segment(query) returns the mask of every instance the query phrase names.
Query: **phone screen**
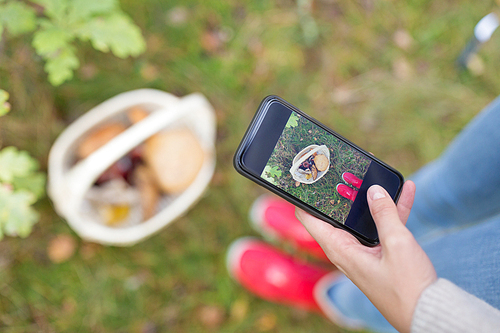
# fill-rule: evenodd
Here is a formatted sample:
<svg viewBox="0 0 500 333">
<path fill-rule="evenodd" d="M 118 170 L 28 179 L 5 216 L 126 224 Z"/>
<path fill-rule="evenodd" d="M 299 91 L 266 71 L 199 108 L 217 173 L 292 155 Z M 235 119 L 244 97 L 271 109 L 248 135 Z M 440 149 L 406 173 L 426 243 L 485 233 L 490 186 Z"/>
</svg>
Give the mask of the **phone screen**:
<svg viewBox="0 0 500 333">
<path fill-rule="evenodd" d="M 246 148 L 242 161 L 245 166 L 262 179 L 304 203 L 309 207 L 345 226 L 373 242 L 378 240 L 377 232 L 368 207 L 366 196 L 367 189 L 374 184 L 382 185 L 394 199 L 397 195 L 402 182 L 402 176 L 392 169 L 329 129 L 297 110 L 279 100 L 272 100 L 268 103 L 261 105 L 262 113 L 254 130 L 251 142 Z"/>
</svg>

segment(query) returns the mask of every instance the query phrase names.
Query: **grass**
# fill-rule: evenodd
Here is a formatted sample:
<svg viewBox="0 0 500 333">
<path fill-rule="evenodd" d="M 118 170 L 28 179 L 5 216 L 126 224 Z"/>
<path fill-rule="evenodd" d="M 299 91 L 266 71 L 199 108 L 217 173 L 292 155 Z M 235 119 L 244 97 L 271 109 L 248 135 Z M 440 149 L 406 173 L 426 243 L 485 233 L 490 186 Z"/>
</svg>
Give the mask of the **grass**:
<svg viewBox="0 0 500 333">
<path fill-rule="evenodd" d="M 280 332 L 343 331 L 322 317 L 272 304 L 252 296 L 228 277 L 224 262 L 225 250 L 232 241 L 241 236 L 256 235 L 247 222 L 248 210 L 254 199 L 265 191 L 234 172 L 231 158 L 261 99 L 268 94 L 279 95 L 402 172 L 406 177 L 439 155 L 460 129 L 500 91 L 499 63 L 500 39 L 495 33 L 479 54 L 486 69 L 480 76 L 458 71 L 454 64 L 479 19 L 497 7 L 496 1 L 473 2 L 462 0 L 450 2 L 422 0 L 404 1 L 337 1 L 315 0 L 310 14 L 320 32 L 315 40 L 305 39 L 295 2 L 290 0 L 266 1 L 192 1 L 122 0 L 122 7 L 143 30 L 147 41 L 147 52 L 136 59 L 117 59 L 111 55 L 99 53 L 86 44 L 79 45 L 80 68 L 73 80 L 57 88 L 48 85 L 41 60 L 35 56 L 28 39 L 2 40 L 0 59 L 0 86 L 11 93 L 12 113 L 0 120 L 0 142 L 2 146 L 14 145 L 33 153 L 46 169 L 48 152 L 52 143 L 65 126 L 95 105 L 121 92 L 144 87 L 157 88 L 180 96 L 197 91 L 208 97 L 217 112 L 218 124 L 216 174 L 204 198 L 185 216 L 149 240 L 129 248 L 106 247 L 88 243 L 78 238 L 62 218 L 56 215 L 48 198 L 36 205 L 43 216 L 28 239 L 6 238 L 0 242 L 0 331 L 5 332 L 250 332 L 261 331 Z M 57 234 L 70 234 L 77 240 L 77 251 L 70 261 L 55 265 L 47 259 L 46 248 L 50 240 Z M 406 31 L 411 37 L 410 47 L 402 48 L 393 40 L 397 30 Z M 185 21 L 174 24 L 170 18 L 175 7 L 188 13 Z M 206 47 L 206 33 L 216 33 L 221 43 Z M 210 308 L 219 316 L 212 322 L 202 315 Z"/>
</svg>

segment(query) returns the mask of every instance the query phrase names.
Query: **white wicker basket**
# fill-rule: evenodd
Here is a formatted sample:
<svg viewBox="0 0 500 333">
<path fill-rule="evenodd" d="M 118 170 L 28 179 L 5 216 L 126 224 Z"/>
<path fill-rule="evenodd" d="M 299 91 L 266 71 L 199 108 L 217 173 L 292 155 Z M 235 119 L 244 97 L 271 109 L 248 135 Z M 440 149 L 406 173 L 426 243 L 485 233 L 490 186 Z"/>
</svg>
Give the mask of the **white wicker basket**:
<svg viewBox="0 0 500 333">
<path fill-rule="evenodd" d="M 157 232 L 187 211 L 201 196 L 211 180 L 215 167 L 215 148 L 216 122 L 213 108 L 202 94 L 193 94 L 180 98 L 162 91 L 151 89 L 141 89 L 120 94 L 98 105 L 71 124 L 56 140 L 50 152 L 48 170 L 48 191 L 56 210 L 83 239 L 109 245 L 128 246 L 143 240 Z M 187 126 L 197 136 L 206 156 L 202 167 L 192 184 L 184 191 L 163 201 L 161 207 L 155 215 L 139 224 L 119 227 L 107 226 L 94 219 L 92 209 L 85 196 L 96 180 L 105 170 L 135 147 L 154 134 L 170 126 Z M 130 127 L 86 158 L 76 163 L 75 150 L 81 140 L 93 130 L 105 123 L 124 117 L 126 112 L 133 106 L 138 106 L 150 112 L 148 117 Z"/>
<path fill-rule="evenodd" d="M 320 179 L 328 172 L 330 164 L 330 152 L 327 146 L 323 145 L 310 145 L 300 151 L 294 158 L 292 163 L 292 167 L 290 168 L 290 172 L 294 180 L 303 183 L 308 184 L 312 184 Z M 319 171 L 316 179 L 311 178 L 307 179 L 306 174 L 299 172 L 299 166 L 310 157 L 313 153 L 321 154 L 326 156 L 328 160 L 328 164 L 327 168 L 323 171 Z"/>
</svg>

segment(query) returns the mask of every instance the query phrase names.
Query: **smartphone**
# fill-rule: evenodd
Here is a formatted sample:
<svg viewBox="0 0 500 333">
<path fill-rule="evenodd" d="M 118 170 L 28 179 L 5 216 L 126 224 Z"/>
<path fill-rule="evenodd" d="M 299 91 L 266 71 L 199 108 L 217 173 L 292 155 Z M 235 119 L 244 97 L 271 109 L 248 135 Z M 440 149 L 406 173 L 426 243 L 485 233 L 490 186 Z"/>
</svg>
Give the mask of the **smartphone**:
<svg viewBox="0 0 500 333">
<path fill-rule="evenodd" d="M 367 203 L 367 189 L 375 183 L 385 188 L 396 203 L 401 191 L 404 180 L 401 173 L 362 149 L 284 100 L 276 96 L 268 96 L 261 103 L 242 140 L 234 156 L 234 166 L 239 173 L 271 191 L 314 216 L 351 233 L 362 243 L 368 246 L 374 246 L 379 243 L 377 231 Z"/>
</svg>

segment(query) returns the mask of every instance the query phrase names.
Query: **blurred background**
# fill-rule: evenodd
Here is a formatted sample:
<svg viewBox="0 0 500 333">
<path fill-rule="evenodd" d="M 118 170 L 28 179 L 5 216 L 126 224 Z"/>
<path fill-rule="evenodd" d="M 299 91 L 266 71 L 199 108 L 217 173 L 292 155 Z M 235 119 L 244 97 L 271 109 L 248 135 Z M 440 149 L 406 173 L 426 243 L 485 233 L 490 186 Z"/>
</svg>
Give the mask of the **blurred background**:
<svg viewBox="0 0 500 333">
<path fill-rule="evenodd" d="M 269 94 L 279 95 L 402 172 L 406 177 L 437 156 L 468 121 L 500 92 L 500 36 L 496 35 L 482 47 L 469 70 L 458 70 L 456 61 L 472 35 L 476 24 L 482 17 L 498 8 L 498 1 L 362 0 L 194 1 L 120 0 L 120 7 L 140 29 L 146 43 L 144 54 L 122 58 L 96 51 L 89 42 L 75 41 L 79 64 L 72 79 L 56 86 L 50 84 L 44 71 L 44 61 L 34 51 L 31 34 L 2 39 L 0 46 L 0 88 L 10 93 L 11 112 L 0 119 L 0 147 L 14 146 L 27 151 L 39 161 L 42 171 L 46 171 L 49 149 L 60 132 L 71 122 L 99 103 L 122 92 L 145 87 L 158 89 L 182 96 L 195 92 L 202 92 L 215 108 L 217 117 L 217 168 L 211 184 L 200 202 L 183 217 L 151 238 L 132 247 L 107 247 L 81 240 L 57 214 L 46 196 L 34 205 L 41 217 L 28 238 L 6 237 L 0 241 L 0 331 L 8 332 L 281 332 L 342 331 L 321 316 L 269 303 L 255 298 L 229 278 L 225 265 L 225 249 L 237 237 L 256 234 L 249 225 L 247 216 L 250 205 L 264 190 L 237 174 L 232 165 L 233 154 L 249 122 L 263 97 Z M 54 260 L 48 253 L 55 239 L 65 239 L 56 251 L 63 251 L 63 260 Z"/>
</svg>

